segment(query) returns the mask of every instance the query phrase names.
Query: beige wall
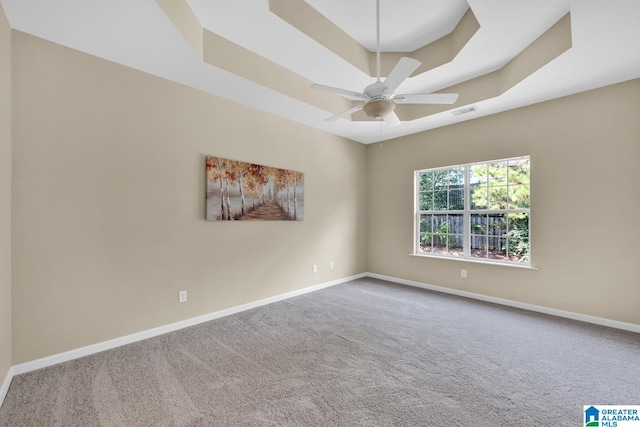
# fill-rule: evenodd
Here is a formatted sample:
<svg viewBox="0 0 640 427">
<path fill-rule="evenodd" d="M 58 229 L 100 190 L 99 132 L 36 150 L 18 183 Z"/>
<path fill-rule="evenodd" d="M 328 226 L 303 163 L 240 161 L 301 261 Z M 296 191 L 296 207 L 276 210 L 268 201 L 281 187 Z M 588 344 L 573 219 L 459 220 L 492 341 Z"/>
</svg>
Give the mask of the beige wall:
<svg viewBox="0 0 640 427">
<path fill-rule="evenodd" d="M 13 360 L 16 364 L 365 271 L 366 209 L 366 146 L 307 127 L 14 31 L 14 106 L 13 125 L 14 135 Z M 209 154 L 305 172 L 305 220 L 300 222 L 205 222 L 205 155 Z M 178 290 L 189 291 L 189 302 L 178 304 Z M 312 264 L 318 264 L 320 271 L 313 275 Z M 328 270 L 329 261 L 335 261 L 335 270 Z"/>
<path fill-rule="evenodd" d="M 420 282 L 631 323 L 640 324 L 640 285 L 637 250 L 640 239 L 640 152 L 640 122 L 639 117 L 640 79 L 624 83 L 390 141 L 368 146 L 368 206 L 369 218 L 368 269 L 372 272 Z M 413 241 L 413 170 L 502 158 L 530 154 L 532 163 L 532 261 L 539 271 L 411 256 Z M 468 269 L 468 279 L 460 278 L 460 268 Z"/>
<path fill-rule="evenodd" d="M 0 5 L 0 385 L 2 384 L 11 364 L 11 223 L 11 33 L 3 10 Z"/>
</svg>

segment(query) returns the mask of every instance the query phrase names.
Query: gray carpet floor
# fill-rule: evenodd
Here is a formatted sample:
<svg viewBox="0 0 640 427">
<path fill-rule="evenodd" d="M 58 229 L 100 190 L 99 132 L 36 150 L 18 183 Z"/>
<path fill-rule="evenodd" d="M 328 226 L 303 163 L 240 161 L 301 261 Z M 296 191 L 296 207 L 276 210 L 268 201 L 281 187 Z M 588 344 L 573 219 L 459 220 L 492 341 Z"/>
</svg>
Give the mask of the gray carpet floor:
<svg viewBox="0 0 640 427">
<path fill-rule="evenodd" d="M 583 425 L 583 404 L 640 404 L 640 335 L 364 278 L 140 342 L 15 377 L 0 412 L 0 426 L 531 426 L 538 425 L 569 426 Z"/>
</svg>

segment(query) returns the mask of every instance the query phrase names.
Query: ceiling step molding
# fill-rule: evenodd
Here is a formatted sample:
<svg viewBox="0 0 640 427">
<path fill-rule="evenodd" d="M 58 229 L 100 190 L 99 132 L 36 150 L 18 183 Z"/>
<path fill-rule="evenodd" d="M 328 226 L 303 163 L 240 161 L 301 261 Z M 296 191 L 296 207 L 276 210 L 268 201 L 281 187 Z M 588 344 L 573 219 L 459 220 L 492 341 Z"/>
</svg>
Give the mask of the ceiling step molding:
<svg viewBox="0 0 640 427">
<path fill-rule="evenodd" d="M 470 7 L 460 21 L 451 33 L 412 52 L 381 52 L 381 74 L 384 76 L 388 75 L 398 61 L 403 57 L 410 57 L 421 62 L 421 64 L 411 76 L 415 76 L 423 73 L 452 61 L 459 52 L 469 41 L 478 30 L 481 27 Z M 376 60 L 375 53 L 370 53 L 370 65 L 371 75 L 375 78 L 376 70 Z"/>
<path fill-rule="evenodd" d="M 261 85 L 329 112 L 334 111 L 341 111 L 351 108 L 351 102 L 345 98 L 333 94 L 310 90 L 309 87 L 313 82 L 291 71 L 284 67 L 218 35 L 204 28 L 203 35 L 203 54 L 202 58 L 204 62 L 242 77 Z"/>
<path fill-rule="evenodd" d="M 340 28 L 326 18 L 314 8 L 303 0 L 268 0 L 269 11 L 294 27 L 365 73 L 374 76 L 376 72 L 375 63 L 375 53 L 373 60 L 373 68 L 371 68 L 371 52 L 361 45 Z"/>
<path fill-rule="evenodd" d="M 269 0 L 269 10 L 282 19 L 359 69 L 372 77 L 376 77 L 376 53 L 370 51 L 360 44 L 332 22 L 303 0 Z M 412 52 L 381 52 L 381 76 L 387 76 L 402 56 L 411 57 L 423 63 L 412 75 L 414 76 L 450 62 L 468 42 L 480 27 L 473 11 L 469 8 L 453 31 L 449 34 Z"/>
<path fill-rule="evenodd" d="M 156 0 L 157 3 L 203 62 L 237 75 L 326 111 L 341 111 L 350 108 L 350 101 L 341 97 L 308 89 L 313 82 L 223 37 L 203 28 L 193 11 L 185 0 Z"/>
<path fill-rule="evenodd" d="M 496 97 L 501 95 L 572 47 L 571 15 L 567 13 L 536 39 L 527 47 L 498 70 L 460 83 L 443 89 L 442 92 L 450 92 L 459 93 L 459 97 L 455 105 L 397 105 L 395 111 L 401 121 L 410 121 L 488 99 Z M 351 116 L 353 121 L 372 121 L 364 113 L 359 112 Z"/>
<path fill-rule="evenodd" d="M 203 28 L 196 16 L 186 1 L 180 0 L 156 0 L 157 3 L 179 31 L 192 48 L 197 54 L 199 58 L 203 58 Z"/>
<path fill-rule="evenodd" d="M 499 93 L 502 94 L 568 50 L 572 47 L 572 39 L 571 18 L 570 13 L 567 13 L 519 54 L 510 61 L 500 70 L 499 83 Z"/>
</svg>

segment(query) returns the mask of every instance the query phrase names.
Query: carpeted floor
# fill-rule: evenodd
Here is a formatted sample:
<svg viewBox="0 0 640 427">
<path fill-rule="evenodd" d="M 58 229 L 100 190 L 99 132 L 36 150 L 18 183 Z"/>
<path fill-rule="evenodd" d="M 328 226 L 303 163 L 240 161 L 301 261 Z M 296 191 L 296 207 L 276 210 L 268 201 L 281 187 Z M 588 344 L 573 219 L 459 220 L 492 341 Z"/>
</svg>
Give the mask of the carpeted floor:
<svg viewBox="0 0 640 427">
<path fill-rule="evenodd" d="M 0 413 L 1 426 L 444 426 L 583 426 L 583 404 L 640 404 L 640 335 L 634 334 L 364 278 L 109 351 L 15 377 Z"/>
</svg>

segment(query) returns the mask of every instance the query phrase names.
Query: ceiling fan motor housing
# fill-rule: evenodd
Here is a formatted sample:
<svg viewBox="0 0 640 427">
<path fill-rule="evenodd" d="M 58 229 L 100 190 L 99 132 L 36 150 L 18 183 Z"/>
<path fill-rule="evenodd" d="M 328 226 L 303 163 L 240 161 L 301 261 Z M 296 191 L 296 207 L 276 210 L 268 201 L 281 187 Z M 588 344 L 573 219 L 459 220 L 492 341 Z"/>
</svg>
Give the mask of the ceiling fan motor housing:
<svg viewBox="0 0 640 427">
<path fill-rule="evenodd" d="M 383 82 L 378 81 L 368 86 L 364 89 L 363 94 L 367 96 L 371 99 L 383 98 L 387 98 L 390 93 L 389 88 L 385 86 Z"/>
</svg>

